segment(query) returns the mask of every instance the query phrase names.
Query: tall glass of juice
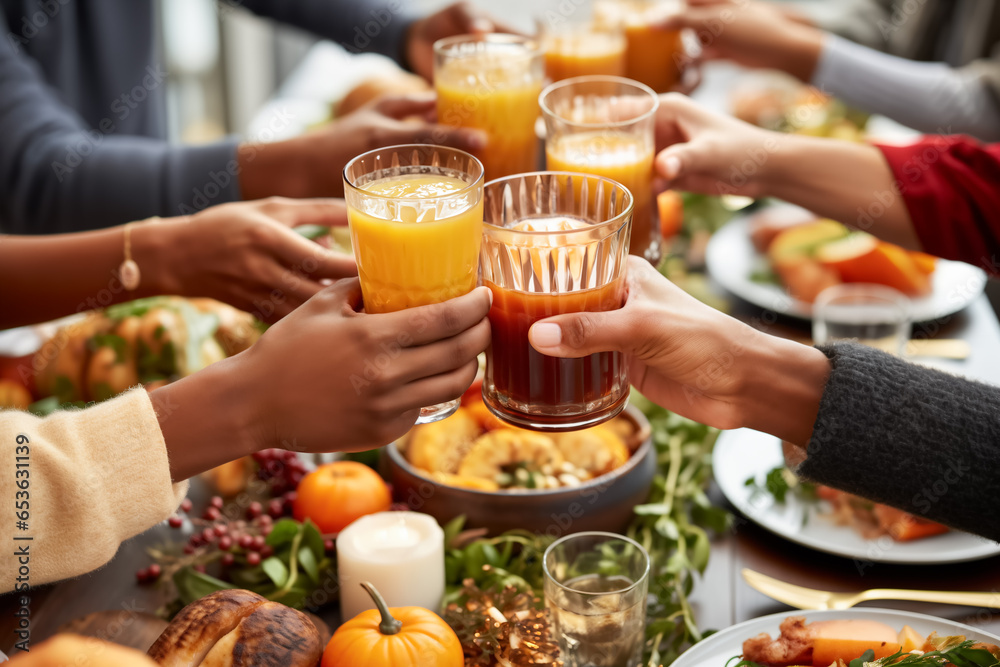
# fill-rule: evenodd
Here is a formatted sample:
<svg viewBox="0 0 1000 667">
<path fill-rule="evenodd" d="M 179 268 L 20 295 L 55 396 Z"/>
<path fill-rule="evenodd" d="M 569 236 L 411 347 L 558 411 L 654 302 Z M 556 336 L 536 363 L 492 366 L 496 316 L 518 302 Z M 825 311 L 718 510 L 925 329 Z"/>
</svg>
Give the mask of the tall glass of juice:
<svg viewBox="0 0 1000 667">
<path fill-rule="evenodd" d="M 608 179 L 581 174 L 539 172 L 488 182 L 485 193 L 485 220 L 481 267 L 483 282 L 492 290 L 494 299 L 489 317 L 492 333 L 483 388 L 484 402 L 500 419 L 520 427 L 544 431 L 575 430 L 611 419 L 625 407 L 629 391 L 627 365 L 618 352 L 603 352 L 571 360 L 542 355 L 529 344 L 528 331 L 536 321 L 559 314 L 620 309 L 625 301 L 628 248 L 633 206 L 632 195 L 621 185 Z"/>
<path fill-rule="evenodd" d="M 589 76 L 570 79 L 550 85 L 541 93 L 540 104 L 545 118 L 547 169 L 555 171 L 574 171 L 608 178 L 623 184 L 633 195 L 635 208 L 633 217 L 630 253 L 647 258 L 654 266 L 661 259 L 661 235 L 655 220 L 653 191 L 655 140 L 654 125 L 659 102 L 657 95 L 647 86 L 631 80 L 606 76 Z"/>
<path fill-rule="evenodd" d="M 488 146 L 477 154 L 485 166 L 488 180 L 535 170 L 538 166 L 538 140 L 534 126 L 539 115 L 537 98 L 543 84 L 544 66 L 542 51 L 535 40 L 512 35 L 492 34 L 479 36 L 467 35 L 443 39 L 434 44 L 435 59 L 434 82 L 438 98 L 438 117 L 441 124 L 483 130 L 488 136 Z"/>
<path fill-rule="evenodd" d="M 679 81 L 686 58 L 681 30 L 666 31 L 656 27 L 667 15 L 681 10 L 683 4 L 678 0 L 596 0 L 594 6 L 595 20 L 601 25 L 624 29 L 627 43 L 626 56 L 626 77 L 642 82 L 659 93 L 669 92 Z"/>
<path fill-rule="evenodd" d="M 468 293 L 477 286 L 483 223 L 484 169 L 474 156 L 459 150 L 431 145 L 404 145 L 374 150 L 354 158 L 344 169 L 345 192 L 352 243 L 358 267 L 365 310 L 369 313 L 384 313 L 439 303 Z M 422 409 L 417 423 L 426 423 L 446 418 L 458 408 L 459 399 Z M 371 360 L 377 371 L 393 361 L 388 351 L 384 357 Z M 410 343 L 400 339 L 397 343 L 402 348 Z"/>
<path fill-rule="evenodd" d="M 545 52 L 546 73 L 549 80 L 555 82 L 570 78 L 591 75 L 601 75 L 624 76 L 626 69 L 626 40 L 623 31 L 614 27 L 599 26 L 593 22 L 577 23 L 564 22 L 557 25 L 539 25 L 542 45 Z"/>
</svg>

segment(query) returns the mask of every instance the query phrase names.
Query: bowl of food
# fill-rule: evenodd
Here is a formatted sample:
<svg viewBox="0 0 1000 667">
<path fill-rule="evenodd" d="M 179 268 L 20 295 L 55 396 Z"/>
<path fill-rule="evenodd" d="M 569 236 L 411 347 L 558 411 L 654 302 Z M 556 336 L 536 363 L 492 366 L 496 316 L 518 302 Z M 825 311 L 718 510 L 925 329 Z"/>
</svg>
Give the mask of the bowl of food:
<svg viewBox="0 0 1000 667">
<path fill-rule="evenodd" d="M 406 436 L 384 449 L 384 461 L 396 501 L 407 504 L 413 510 L 428 513 L 443 523 L 464 514 L 467 528 L 486 528 L 491 535 L 514 529 L 557 536 L 588 530 L 621 531 L 631 522 L 633 507 L 645 501 L 657 467 L 649 423 L 639 410 L 631 406 L 610 422 L 579 431 L 555 434 L 540 433 L 509 426 L 492 415 L 477 395 L 465 400 L 461 408 L 446 420 L 414 427 Z"/>
</svg>

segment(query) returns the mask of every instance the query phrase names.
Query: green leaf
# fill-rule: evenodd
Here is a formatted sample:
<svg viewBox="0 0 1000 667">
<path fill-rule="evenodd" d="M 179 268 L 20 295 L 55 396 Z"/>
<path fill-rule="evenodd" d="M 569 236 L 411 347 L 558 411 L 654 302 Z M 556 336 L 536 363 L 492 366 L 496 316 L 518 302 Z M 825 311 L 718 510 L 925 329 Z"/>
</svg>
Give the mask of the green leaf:
<svg viewBox="0 0 1000 667">
<path fill-rule="evenodd" d="M 325 226 L 317 225 L 301 225 L 293 228 L 293 231 L 305 238 L 309 240 L 315 240 L 322 237 L 330 235 L 330 228 Z"/>
<path fill-rule="evenodd" d="M 663 515 L 671 510 L 667 505 L 660 503 L 651 504 L 639 505 L 634 508 L 634 513 L 641 516 L 656 515 Z"/>
<path fill-rule="evenodd" d="M 54 394 L 58 399 L 60 403 L 72 402 L 76 398 L 78 393 L 77 388 L 70 378 L 64 375 L 60 375 L 55 378 Z"/>
<path fill-rule="evenodd" d="M 60 409 L 60 399 L 56 396 L 51 396 L 35 402 L 28 407 L 28 412 L 40 417 L 45 417 Z"/>
<path fill-rule="evenodd" d="M 95 334 L 89 341 L 89 346 L 92 352 L 103 347 L 109 347 L 115 351 L 115 363 L 120 364 L 126 361 L 130 353 L 128 342 L 122 337 L 115 334 L 106 333 L 104 334 Z"/>
<path fill-rule="evenodd" d="M 326 554 L 323 537 L 318 528 L 308 517 L 303 523 L 303 540 L 305 544 L 312 552 L 315 561 L 322 561 Z"/>
<path fill-rule="evenodd" d="M 234 586 L 203 573 L 198 572 L 190 567 L 183 567 L 174 574 L 173 581 L 177 589 L 179 596 L 184 604 L 189 604 L 219 590 L 233 589 Z"/>
<path fill-rule="evenodd" d="M 276 550 L 281 546 L 292 541 L 303 526 L 293 519 L 286 518 L 274 523 L 271 531 L 266 539 L 266 543 Z"/>
<path fill-rule="evenodd" d="M 307 546 L 303 546 L 299 549 L 298 556 L 299 563 L 314 583 L 319 583 L 319 568 L 312 550 Z"/>
<path fill-rule="evenodd" d="M 466 515 L 459 515 L 447 523 L 444 527 L 444 535 L 445 549 L 449 548 L 456 537 L 462 532 L 466 519 Z"/>
<path fill-rule="evenodd" d="M 275 585 L 280 588 L 287 583 L 289 575 L 289 569 L 279 557 L 275 556 L 271 556 L 261 562 L 261 567 Z"/>
</svg>

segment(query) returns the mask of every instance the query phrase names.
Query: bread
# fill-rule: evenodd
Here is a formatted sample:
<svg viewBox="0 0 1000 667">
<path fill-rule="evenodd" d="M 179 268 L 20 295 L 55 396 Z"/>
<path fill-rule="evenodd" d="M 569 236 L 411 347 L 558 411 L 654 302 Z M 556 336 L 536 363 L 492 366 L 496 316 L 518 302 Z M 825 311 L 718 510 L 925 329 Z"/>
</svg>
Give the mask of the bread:
<svg viewBox="0 0 1000 667">
<path fill-rule="evenodd" d="M 322 643 L 317 629 L 305 614 L 245 590 L 226 590 L 213 593 L 186 606 L 149 649 L 149 656 L 163 667 L 276 667 L 316 667 L 322 652 Z"/>
<path fill-rule="evenodd" d="M 28 653 L 20 653 L 9 662 L 14 667 L 63 667 L 69 665 L 100 665 L 104 667 L 155 667 L 154 663 L 139 651 L 115 645 L 95 638 L 66 634 L 59 634 L 35 647 Z"/>
</svg>

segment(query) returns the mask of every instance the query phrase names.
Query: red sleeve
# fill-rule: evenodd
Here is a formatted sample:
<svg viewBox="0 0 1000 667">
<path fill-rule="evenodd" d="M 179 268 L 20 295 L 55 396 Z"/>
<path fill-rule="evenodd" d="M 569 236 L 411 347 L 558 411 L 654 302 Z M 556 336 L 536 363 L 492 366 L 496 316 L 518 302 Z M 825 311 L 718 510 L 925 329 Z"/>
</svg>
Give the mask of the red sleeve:
<svg viewBox="0 0 1000 667">
<path fill-rule="evenodd" d="M 1000 274 L 1000 144 L 982 145 L 969 138 L 937 136 L 926 138 L 916 144 L 905 146 L 878 145 L 893 172 L 924 250 L 939 257 L 963 261 L 976 265 L 993 274 Z"/>
</svg>

